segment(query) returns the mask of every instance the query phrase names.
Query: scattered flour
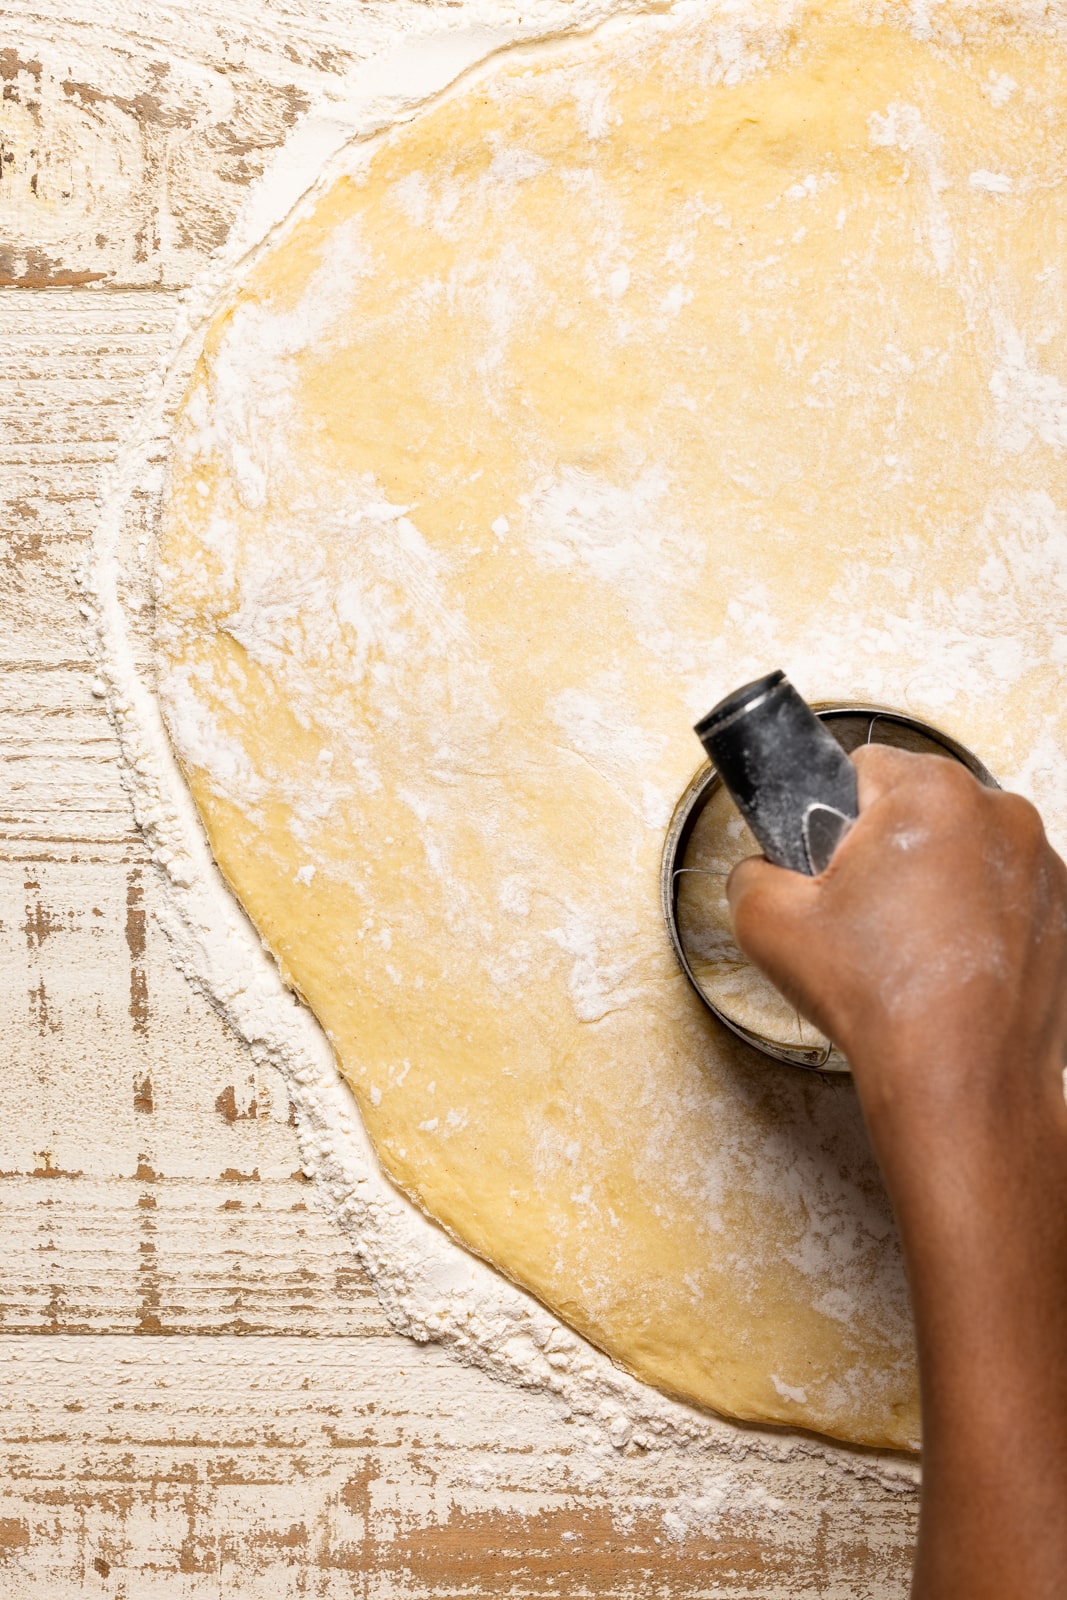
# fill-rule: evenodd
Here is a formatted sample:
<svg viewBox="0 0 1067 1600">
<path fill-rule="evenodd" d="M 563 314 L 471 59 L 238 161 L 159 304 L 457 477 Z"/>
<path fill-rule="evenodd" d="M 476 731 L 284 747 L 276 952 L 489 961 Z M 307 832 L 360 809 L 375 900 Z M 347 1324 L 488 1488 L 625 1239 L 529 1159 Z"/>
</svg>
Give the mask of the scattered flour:
<svg viewBox="0 0 1067 1600">
<path fill-rule="evenodd" d="M 148 542 L 130 542 L 128 510 L 135 494 L 158 487 L 175 405 L 183 393 L 204 326 L 250 252 L 255 255 L 316 173 L 333 171 L 348 140 L 386 126 L 501 46 L 595 23 L 615 6 L 535 0 L 519 23 L 501 29 L 491 5 L 464 7 L 456 27 L 431 14 L 362 70 L 348 99 L 317 107 L 297 130 L 202 280 L 186 294 L 172 361 L 156 382 L 104 495 L 92 566 L 82 577 L 98 671 L 92 692 L 106 698 L 122 744 L 134 812 L 169 886 L 164 919 L 181 970 L 221 1007 L 257 1062 L 271 1062 L 285 1074 L 300 1110 L 299 1134 L 305 1170 L 371 1276 L 395 1327 L 416 1340 L 434 1340 L 505 1379 L 544 1389 L 588 1427 L 589 1448 L 707 1454 L 716 1466 L 699 1493 L 677 1497 L 663 1519 L 672 1540 L 749 1503 L 754 1491 L 727 1462 L 804 1453 L 899 1486 L 915 1483 L 914 1467 L 767 1430 L 741 1430 L 671 1401 L 621 1372 L 526 1295 L 456 1245 L 386 1182 L 323 1035 L 308 1011 L 296 1003 L 216 869 L 165 732 L 154 687 L 135 660 L 131 623 L 120 598 L 126 572 L 151 570 Z M 791 665 L 800 683 L 855 682 L 855 661 L 866 661 L 864 685 L 877 696 L 880 653 L 915 658 L 925 704 L 949 701 L 972 672 L 1010 686 L 1025 670 L 1016 638 L 1003 630 L 1003 609 L 1020 580 L 1042 574 L 1067 590 L 1067 535 L 1059 509 L 1037 491 L 989 511 L 990 560 L 973 592 L 920 602 L 903 587 L 898 614 L 881 619 L 882 639 L 849 599 L 867 580 L 863 571 L 844 575 L 834 608 L 842 625 L 803 644 Z M 633 516 L 655 523 L 662 483 L 648 470 L 625 493 L 578 473 L 544 482 L 539 492 L 540 558 L 549 567 L 579 563 L 625 583 Z M 1008 448 L 1024 449 L 1030 435 L 1067 448 L 1067 393 L 1057 379 L 1035 368 L 1018 336 L 1008 329 L 991 386 Z M 930 200 L 927 243 L 942 273 L 952 260 L 953 240 L 939 197 L 945 186 L 934 143 L 915 107 L 895 104 L 871 120 L 871 142 L 911 151 L 926 171 Z M 627 977 L 597 949 L 597 933 L 568 916 L 553 937 L 572 962 L 571 993 L 580 1014 L 594 1020 L 625 1001 Z M 250 653 L 275 650 L 296 605 L 315 604 L 343 627 L 361 615 L 361 594 L 316 592 L 316 573 L 309 569 L 303 596 L 290 595 L 265 632 L 266 598 L 236 595 L 228 624 Z M 264 504 L 274 410 L 245 411 L 239 373 L 222 374 L 233 387 L 228 448 L 245 510 Z M 555 713 L 578 749 L 607 764 L 645 760 L 648 736 L 604 716 L 597 700 L 561 696 Z M 774 647 L 774 624 L 755 591 L 735 597 L 737 636 L 750 639 L 749 656 L 709 663 L 709 686 L 763 668 Z M 180 735 L 222 788 L 255 800 L 255 784 L 216 727 L 193 722 Z M 1041 792 L 1059 816 L 1067 818 L 1067 775 L 1052 737 L 1035 742 L 1013 779 Z M 737 20 L 739 8 L 728 6 L 717 71 L 729 83 L 759 63 L 763 47 Z M 404 511 L 372 500 L 354 511 L 362 531 L 399 526 L 409 542 L 419 536 Z M 704 558 L 680 531 L 657 525 L 664 563 Z M 162 686 L 173 719 L 189 715 L 197 699 L 175 681 Z M 610 126 L 611 105 L 600 96 L 582 108 L 591 138 Z M 996 196 L 1010 191 L 1006 176 L 979 170 L 970 185 Z M 629 269 L 617 260 L 604 277 L 608 294 L 625 298 Z M 638 578 L 633 597 L 656 626 L 660 598 Z M 669 800 L 653 790 L 644 797 L 649 826 L 662 826 Z M 529 892 L 518 880 L 503 889 L 508 909 L 522 918 Z M 278 377 L 274 404 L 284 406 L 285 342 L 269 353 Z M 1004 76 L 985 89 L 993 105 L 1005 105 L 1017 86 Z M 328 323 L 334 267 L 324 269 L 318 315 Z M 809 1238 L 801 1247 L 808 1254 L 849 1247 L 849 1241 Z M 357 746 L 343 752 L 371 786 L 376 778 Z M 353 235 L 344 272 L 361 271 L 360 241 Z M 218 558 L 226 571 L 227 526 L 216 528 Z M 1002 631 L 982 632 L 981 619 L 997 613 Z M 668 289 L 663 310 L 673 315 L 682 302 Z M 507 517 L 491 525 L 496 539 L 508 539 Z M 784 1397 L 803 1403 L 805 1393 L 777 1384 Z M 914 8 L 917 33 L 929 26 L 924 8 Z M 433 594 L 432 557 L 426 552 L 426 591 Z"/>
</svg>

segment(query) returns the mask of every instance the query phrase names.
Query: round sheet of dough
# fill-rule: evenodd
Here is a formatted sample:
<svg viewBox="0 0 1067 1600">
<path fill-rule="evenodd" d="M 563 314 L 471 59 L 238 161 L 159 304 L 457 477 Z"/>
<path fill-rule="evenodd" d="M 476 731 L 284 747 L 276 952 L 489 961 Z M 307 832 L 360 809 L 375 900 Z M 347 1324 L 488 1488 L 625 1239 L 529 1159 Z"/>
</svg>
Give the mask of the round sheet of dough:
<svg viewBox="0 0 1067 1600">
<path fill-rule="evenodd" d="M 798 1425 L 868 1444 L 914 1447 L 918 1407 L 906 1293 L 890 1217 L 848 1083 L 821 1080 L 744 1051 L 707 1015 L 676 968 L 657 907 L 660 848 L 673 805 L 701 758 L 689 724 L 735 684 L 781 664 L 808 696 L 896 703 L 947 726 L 1007 779 L 1022 769 L 1055 818 L 1063 783 L 1045 675 L 1064 621 L 1067 391 L 1064 387 L 1064 59 L 1058 42 L 941 5 L 913 33 L 837 4 L 792 11 L 789 24 L 656 20 L 510 56 L 374 142 L 262 253 L 213 325 L 178 423 L 160 550 L 159 672 L 168 722 L 219 863 L 280 965 L 327 1030 L 389 1175 L 441 1223 L 636 1374 L 674 1394 L 737 1417 Z"/>
</svg>

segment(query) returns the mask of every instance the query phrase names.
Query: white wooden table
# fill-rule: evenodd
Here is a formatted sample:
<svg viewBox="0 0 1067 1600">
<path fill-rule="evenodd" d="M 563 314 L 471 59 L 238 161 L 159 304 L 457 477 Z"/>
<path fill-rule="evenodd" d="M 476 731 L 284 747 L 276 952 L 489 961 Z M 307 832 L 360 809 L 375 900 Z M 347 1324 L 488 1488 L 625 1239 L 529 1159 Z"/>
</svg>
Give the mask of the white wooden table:
<svg viewBox="0 0 1067 1600">
<path fill-rule="evenodd" d="M 761 1469 L 767 1502 L 743 1515 L 664 1521 L 686 1483 L 631 1444 L 590 1473 L 554 1400 L 505 1386 L 391 1332 L 371 1287 L 302 1176 L 283 1082 L 255 1064 L 213 1010 L 174 969 L 153 915 L 159 890 L 120 782 L 117 744 L 92 685 L 72 571 L 92 533 L 99 476 L 136 412 L 144 377 L 165 350 L 179 293 L 226 234 L 248 186 L 309 104 L 357 63 L 350 39 L 389 29 L 389 7 L 303 0 L 104 4 L 99 0 L 16 0 L 6 5 L 0 39 L 0 460 L 3 544 L 0 548 L 0 946 L 4 958 L 0 1018 L 0 1594 L 18 1597 L 283 1597 L 606 1596 L 897 1597 L 905 1595 L 916 1500 L 858 1476 L 790 1459 Z"/>
</svg>

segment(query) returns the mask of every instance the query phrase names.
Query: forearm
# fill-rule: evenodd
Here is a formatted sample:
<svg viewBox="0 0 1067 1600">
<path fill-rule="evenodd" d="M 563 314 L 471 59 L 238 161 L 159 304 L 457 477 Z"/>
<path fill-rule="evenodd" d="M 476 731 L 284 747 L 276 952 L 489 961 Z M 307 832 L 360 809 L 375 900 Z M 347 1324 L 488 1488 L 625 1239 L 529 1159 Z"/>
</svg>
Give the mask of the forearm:
<svg viewBox="0 0 1067 1600">
<path fill-rule="evenodd" d="M 1067 1119 L 1058 1073 L 1029 1074 L 1052 1089 L 1004 1104 L 983 1097 L 981 1067 L 974 1074 L 961 1073 L 959 1103 L 901 1107 L 912 1131 L 906 1144 L 872 1118 L 874 1145 L 892 1151 L 885 1174 L 898 1215 L 915 1310 L 923 1405 L 923 1501 L 913 1600 L 1058 1600 L 1067 1586 Z"/>
<path fill-rule="evenodd" d="M 1067 1055 L 1067 867 L 1049 844 L 1035 809 L 1020 797 L 983 788 L 950 762 L 871 747 L 855 752 L 861 812 L 824 874 L 812 880 L 753 859 L 735 869 L 727 886 L 738 944 L 847 1055 L 899 1225 L 915 1308 L 923 1404 L 923 1501 L 913 1600 L 1060 1600 L 1067 1591 L 1067 1121 L 1062 1072 Z"/>
</svg>

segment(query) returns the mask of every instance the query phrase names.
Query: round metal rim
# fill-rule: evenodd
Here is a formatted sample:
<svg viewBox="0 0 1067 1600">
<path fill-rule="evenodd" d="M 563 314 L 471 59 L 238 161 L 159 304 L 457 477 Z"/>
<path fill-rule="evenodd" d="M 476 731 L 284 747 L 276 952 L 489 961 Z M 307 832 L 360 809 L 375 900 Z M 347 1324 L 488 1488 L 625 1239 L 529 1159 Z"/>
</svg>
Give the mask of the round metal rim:
<svg viewBox="0 0 1067 1600">
<path fill-rule="evenodd" d="M 848 1063 L 829 1065 L 836 1048 L 831 1044 L 824 1048 L 781 1045 L 749 1029 L 719 1010 L 705 993 L 691 967 L 681 939 L 677 921 L 678 867 L 698 818 L 721 782 L 717 770 L 707 761 L 689 782 L 677 805 L 668 828 L 661 861 L 660 887 L 663 915 L 672 947 L 687 980 L 709 1012 L 736 1036 L 771 1058 L 811 1070 L 847 1075 Z M 952 736 L 915 716 L 866 703 L 830 702 L 812 706 L 821 720 L 831 721 L 843 717 L 870 717 L 868 740 L 876 722 L 886 721 L 919 733 L 960 763 L 987 787 L 999 788 L 997 781 L 976 755 Z"/>
</svg>

